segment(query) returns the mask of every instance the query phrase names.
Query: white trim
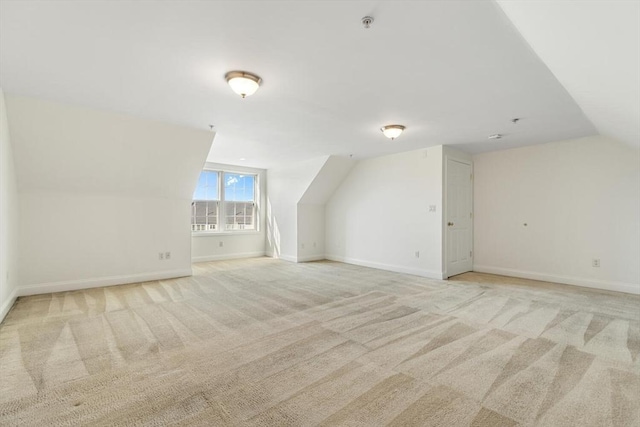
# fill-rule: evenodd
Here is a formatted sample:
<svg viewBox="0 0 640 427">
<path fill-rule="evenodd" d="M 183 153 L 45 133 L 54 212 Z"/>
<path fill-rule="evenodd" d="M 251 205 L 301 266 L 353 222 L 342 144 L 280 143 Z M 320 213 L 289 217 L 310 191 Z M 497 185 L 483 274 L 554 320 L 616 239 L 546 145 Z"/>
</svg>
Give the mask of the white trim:
<svg viewBox="0 0 640 427">
<path fill-rule="evenodd" d="M 143 273 L 119 276 L 113 276 L 66 281 L 44 283 L 22 286 L 18 287 L 18 296 L 24 296 L 47 293 L 71 291 L 100 287 L 143 282 L 167 279 L 191 276 L 192 272 L 191 268 L 187 269 L 173 270 L 166 271 Z"/>
<path fill-rule="evenodd" d="M 218 177 L 218 199 L 214 200 L 192 199 L 192 202 L 204 202 L 213 201 L 217 202 L 217 215 L 218 221 L 216 225 L 220 228 L 218 231 L 192 231 L 192 237 L 201 237 L 200 233 L 216 235 L 225 235 L 249 233 L 260 233 L 261 197 L 261 173 L 258 171 L 245 172 L 214 168 L 212 169 L 207 167 L 207 161 L 201 172 L 215 172 Z M 225 174 L 234 174 L 239 175 L 252 176 L 254 180 L 254 198 L 252 202 L 255 208 L 254 217 L 255 228 L 244 230 L 226 230 L 226 203 L 246 203 L 251 201 L 230 201 L 226 200 L 225 186 L 224 183 Z M 193 216 L 193 210 L 191 214 Z"/>
<path fill-rule="evenodd" d="M 226 171 L 234 173 L 249 174 L 259 175 L 260 174 L 266 172 L 266 169 L 250 167 L 248 166 L 225 164 L 205 161 L 203 168 L 203 170 L 222 171 Z"/>
<path fill-rule="evenodd" d="M 448 245 L 449 229 L 447 225 L 448 221 L 448 161 L 450 160 L 470 166 L 471 178 L 471 201 L 470 205 L 472 217 L 470 223 L 471 234 L 470 239 L 470 249 L 473 254 L 475 216 L 474 213 L 474 180 L 473 182 L 474 167 L 472 159 L 463 158 L 454 153 L 446 153 L 446 147 L 443 147 L 443 171 L 442 184 L 443 182 L 442 201 L 442 244 L 443 278 L 445 279 L 456 274 L 462 274 L 463 272 L 453 274 L 449 274 L 448 267 Z M 473 256 L 471 256 L 471 270 L 466 271 L 473 271 Z"/>
<path fill-rule="evenodd" d="M 280 254 L 278 257 L 273 256 L 273 254 L 268 254 L 267 252 L 266 256 L 268 256 L 290 262 L 297 263 L 325 260 L 326 259 L 325 255 L 317 255 L 297 256 L 293 256 Z"/>
<path fill-rule="evenodd" d="M 434 279 L 443 280 L 443 273 L 435 271 L 412 268 L 402 266 L 378 263 L 335 255 L 326 254 L 324 259 L 372 268 L 389 271 L 419 276 Z"/>
<path fill-rule="evenodd" d="M 640 294 L 640 284 L 620 282 L 596 280 L 569 276 L 564 276 L 512 269 L 490 266 L 478 265 L 474 265 L 473 271 L 477 272 L 486 273 L 523 278 L 534 280 L 564 284 L 599 289 L 603 290 L 621 292 L 633 294 Z"/>
<path fill-rule="evenodd" d="M 18 291 L 17 286 L 9 295 L 7 299 L 2 305 L 0 308 L 0 322 L 2 322 L 12 307 L 16 300 L 18 296 Z"/>
<path fill-rule="evenodd" d="M 298 261 L 297 257 L 293 256 L 286 255 L 282 254 L 279 254 L 277 258 L 277 259 L 281 259 L 287 261 L 297 263 Z"/>
<path fill-rule="evenodd" d="M 297 262 L 302 262 L 319 261 L 324 260 L 326 259 L 325 255 L 308 255 L 306 256 L 298 256 L 297 258 Z"/>
<path fill-rule="evenodd" d="M 211 255 L 195 257 L 192 258 L 192 263 L 207 262 L 211 261 L 226 260 L 246 258 L 250 258 L 261 257 L 265 256 L 265 251 L 260 251 L 258 252 L 232 253 L 228 254 L 216 255 Z"/>
<path fill-rule="evenodd" d="M 192 231 L 192 237 L 210 237 L 227 236 L 254 235 L 258 235 L 263 233 L 261 231 L 251 230 L 244 230 L 230 231 L 201 231 L 200 232 L 196 231 Z"/>
</svg>

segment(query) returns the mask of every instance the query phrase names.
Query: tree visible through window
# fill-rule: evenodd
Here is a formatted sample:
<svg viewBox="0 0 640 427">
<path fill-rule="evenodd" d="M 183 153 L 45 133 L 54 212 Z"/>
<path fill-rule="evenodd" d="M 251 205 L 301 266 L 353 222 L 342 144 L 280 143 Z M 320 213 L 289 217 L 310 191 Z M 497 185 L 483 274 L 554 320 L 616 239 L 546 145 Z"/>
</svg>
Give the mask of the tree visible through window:
<svg viewBox="0 0 640 427">
<path fill-rule="evenodd" d="M 192 208 L 192 217 L 191 221 L 192 231 L 249 230 L 256 230 L 256 175 L 206 170 L 201 173 L 196 190 L 193 197 Z"/>
</svg>

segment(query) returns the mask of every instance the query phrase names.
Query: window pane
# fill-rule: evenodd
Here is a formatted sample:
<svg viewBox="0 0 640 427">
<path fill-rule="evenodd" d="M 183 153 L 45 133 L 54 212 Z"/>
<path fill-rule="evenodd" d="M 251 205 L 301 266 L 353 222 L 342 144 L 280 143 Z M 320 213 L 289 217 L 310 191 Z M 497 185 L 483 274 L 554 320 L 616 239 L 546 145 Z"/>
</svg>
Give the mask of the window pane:
<svg viewBox="0 0 640 427">
<path fill-rule="evenodd" d="M 215 171 L 202 171 L 200 175 L 196 189 L 194 193 L 193 200 L 219 200 L 219 187 L 218 183 L 219 173 Z"/>
<path fill-rule="evenodd" d="M 194 215 L 200 217 L 205 217 L 207 213 L 206 212 L 206 202 L 202 202 L 198 201 L 193 203 L 195 203 Z"/>
<path fill-rule="evenodd" d="M 224 173 L 225 197 L 225 201 L 249 201 L 253 202 L 255 199 L 255 175 L 248 175 L 229 173 Z"/>
<path fill-rule="evenodd" d="M 207 217 L 212 218 L 217 217 L 218 213 L 218 202 L 214 202 L 208 201 L 210 202 L 206 202 L 207 212 Z"/>
<path fill-rule="evenodd" d="M 192 216 L 191 221 L 192 227 L 192 231 L 210 231 L 218 229 L 218 201 L 194 201 L 192 204 Z"/>
<path fill-rule="evenodd" d="M 225 209 L 225 230 L 255 230 L 255 225 L 254 217 L 255 215 L 255 204 L 252 202 L 227 202 Z"/>
</svg>

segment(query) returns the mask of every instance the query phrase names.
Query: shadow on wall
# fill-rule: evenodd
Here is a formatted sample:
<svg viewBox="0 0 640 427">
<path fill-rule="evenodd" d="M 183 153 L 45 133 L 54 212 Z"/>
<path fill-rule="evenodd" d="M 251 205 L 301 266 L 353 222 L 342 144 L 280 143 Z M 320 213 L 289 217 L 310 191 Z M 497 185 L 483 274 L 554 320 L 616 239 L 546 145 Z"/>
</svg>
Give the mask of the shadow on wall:
<svg viewBox="0 0 640 427">
<path fill-rule="evenodd" d="M 266 224 L 267 222 L 267 236 L 268 252 L 275 258 L 280 258 L 280 234 L 276 219 L 273 214 L 271 203 L 267 198 Z"/>
</svg>

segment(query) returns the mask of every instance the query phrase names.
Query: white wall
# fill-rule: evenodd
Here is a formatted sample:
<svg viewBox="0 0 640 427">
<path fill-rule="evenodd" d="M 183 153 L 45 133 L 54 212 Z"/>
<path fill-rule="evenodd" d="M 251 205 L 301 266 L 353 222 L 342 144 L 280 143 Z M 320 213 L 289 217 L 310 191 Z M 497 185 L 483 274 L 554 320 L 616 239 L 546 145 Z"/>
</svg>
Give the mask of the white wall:
<svg viewBox="0 0 640 427">
<path fill-rule="evenodd" d="M 183 276 L 191 275 L 190 238 L 190 201 L 163 198 L 96 194 L 80 194 L 65 192 L 31 192 L 20 193 L 20 208 L 22 215 L 20 231 L 20 269 L 21 295 L 33 294 Z M 171 259 L 159 261 L 157 253 L 171 251 Z"/>
<path fill-rule="evenodd" d="M 475 204 L 475 270 L 479 271 L 636 293 L 640 293 L 640 164 L 639 151 L 608 138 L 599 136 L 482 154 L 474 156 L 475 177 L 474 182 Z M 601 268 L 592 268 L 592 259 L 601 260 Z"/>
<path fill-rule="evenodd" d="M 335 156 L 329 156 L 300 199 L 297 205 L 297 261 L 301 262 L 325 259 L 325 204 L 343 181 L 355 163 L 351 158 Z"/>
<path fill-rule="evenodd" d="M 297 247 L 298 221 L 297 206 L 299 201 L 312 182 L 328 159 L 328 155 L 282 168 L 272 169 L 267 170 L 267 244 L 266 251 L 267 255 L 295 262 L 298 256 Z"/>
<path fill-rule="evenodd" d="M 18 274 L 18 237 L 19 215 L 17 185 L 9 127 L 7 119 L 4 94 L 0 88 L 0 322 L 10 309 L 17 296 Z"/>
<path fill-rule="evenodd" d="M 328 259 L 436 278 L 442 278 L 442 250 L 443 146 L 358 161 L 325 206 L 326 225 L 325 253 Z M 436 205 L 436 212 L 429 212 L 429 205 Z M 414 256 L 417 250 L 420 257 Z"/>
<path fill-rule="evenodd" d="M 30 98 L 7 96 L 7 108 L 15 157 L 21 213 L 20 230 L 19 292 L 23 295 L 189 275 L 191 271 L 190 205 L 195 186 L 213 139 L 212 132 L 140 119 L 124 115 L 59 104 Z M 159 261 L 158 252 L 171 252 L 171 259 Z"/>
<path fill-rule="evenodd" d="M 258 176 L 257 198 L 258 202 L 258 231 L 206 233 L 192 233 L 192 248 L 191 253 L 193 262 L 198 262 L 261 256 L 265 255 L 266 227 L 266 171 L 262 169 L 249 168 L 240 166 L 206 162 L 205 168 L 215 170 L 253 174 Z"/>
<path fill-rule="evenodd" d="M 302 262 L 325 259 L 325 204 L 307 204 L 299 203 L 297 206 L 297 240 L 298 244 L 297 255 L 297 261 Z"/>
<path fill-rule="evenodd" d="M 268 170 L 267 233 L 267 255 L 295 262 L 320 260 L 325 258 L 325 203 L 347 175 L 354 163 L 350 158 L 335 156 L 323 156 L 318 158 L 286 167 Z"/>
</svg>

